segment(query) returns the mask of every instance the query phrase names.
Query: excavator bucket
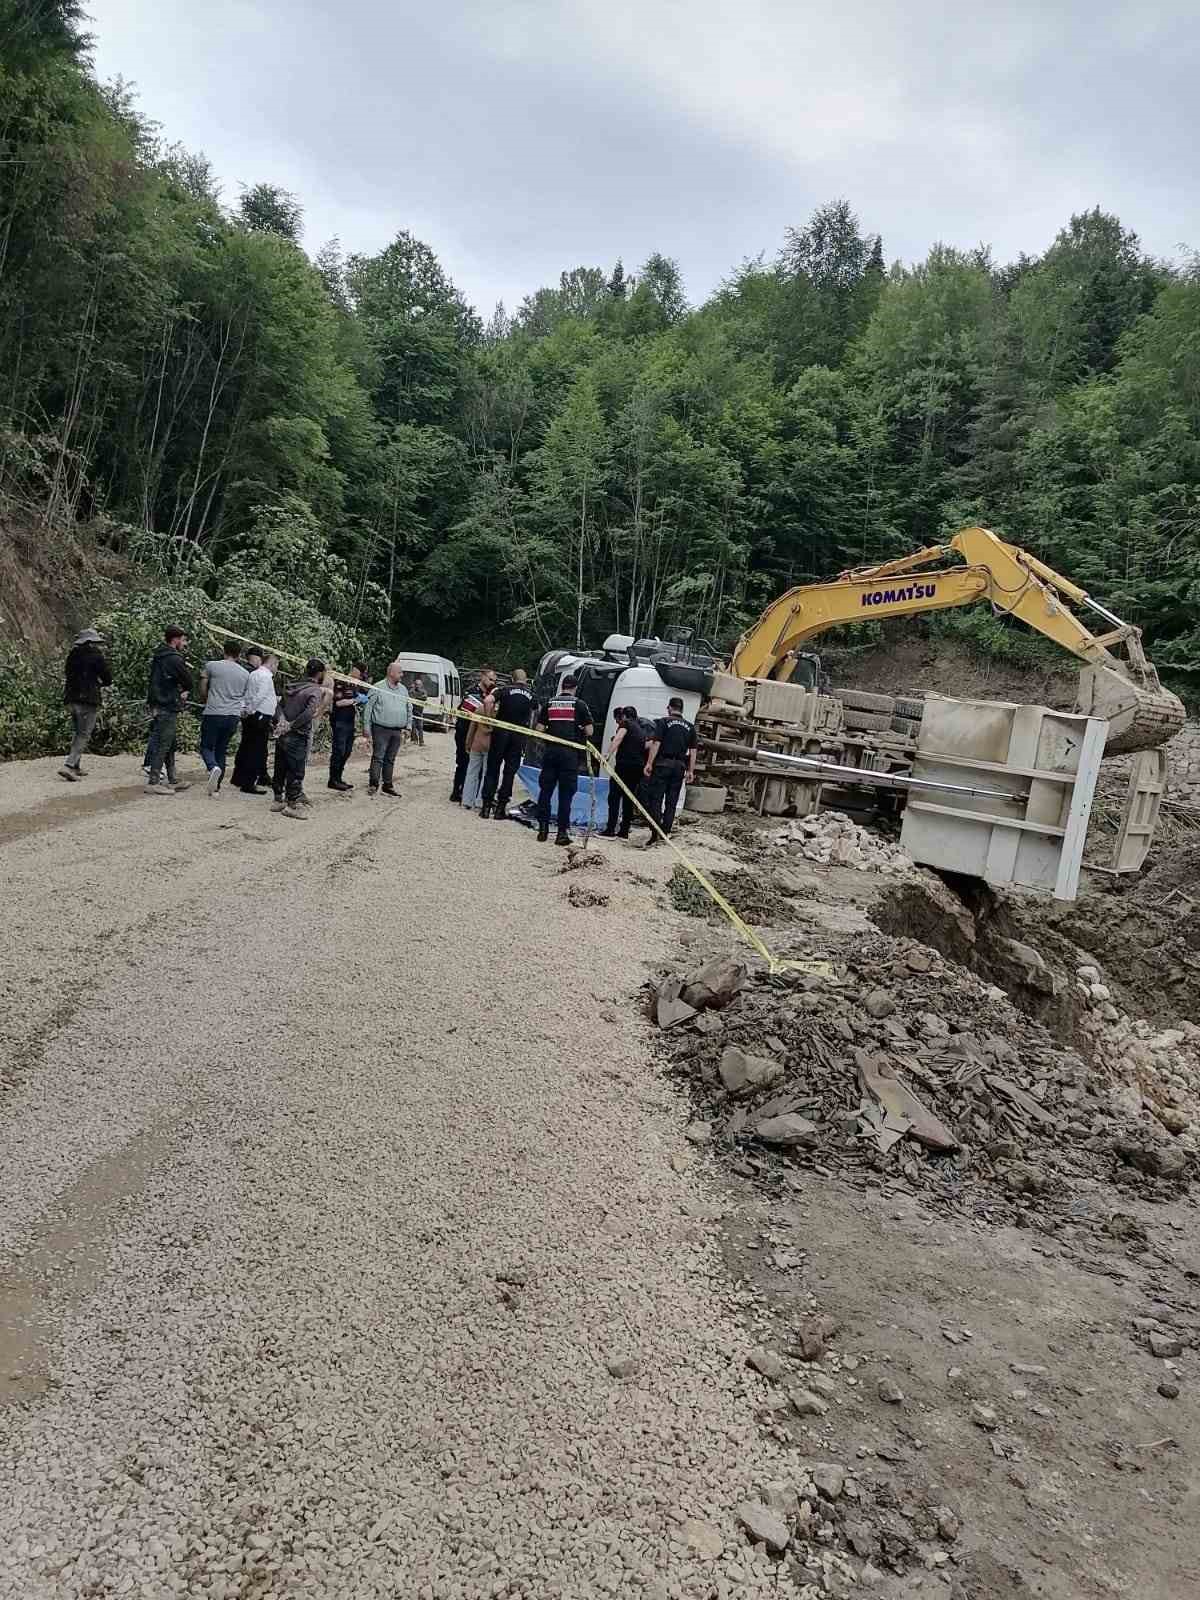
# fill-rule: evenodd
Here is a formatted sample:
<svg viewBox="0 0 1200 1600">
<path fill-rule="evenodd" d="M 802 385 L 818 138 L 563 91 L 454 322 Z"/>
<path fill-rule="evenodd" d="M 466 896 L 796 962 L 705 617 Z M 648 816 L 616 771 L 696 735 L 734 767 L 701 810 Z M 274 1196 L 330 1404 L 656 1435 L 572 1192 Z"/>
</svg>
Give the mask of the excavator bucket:
<svg viewBox="0 0 1200 1600">
<path fill-rule="evenodd" d="M 1116 668 L 1097 666 L 1084 668 L 1080 675 L 1078 710 L 1082 714 L 1107 720 L 1109 726 L 1105 749 L 1109 755 L 1152 749 L 1165 743 L 1181 730 L 1185 720 L 1185 709 L 1178 697 L 1151 680 L 1144 688 L 1134 683 Z"/>
</svg>

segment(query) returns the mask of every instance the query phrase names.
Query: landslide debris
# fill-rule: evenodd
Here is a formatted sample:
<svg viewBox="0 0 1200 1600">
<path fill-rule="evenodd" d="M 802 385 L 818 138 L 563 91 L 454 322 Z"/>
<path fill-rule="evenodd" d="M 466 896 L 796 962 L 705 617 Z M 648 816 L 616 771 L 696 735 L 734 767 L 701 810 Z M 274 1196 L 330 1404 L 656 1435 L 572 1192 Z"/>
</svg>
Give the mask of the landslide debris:
<svg viewBox="0 0 1200 1600">
<path fill-rule="evenodd" d="M 835 976 L 736 969 L 741 977 L 716 1010 L 694 1006 L 704 992 L 704 972 L 668 973 L 655 989 L 654 1004 L 673 1072 L 686 1080 L 714 1147 L 728 1151 L 751 1173 L 770 1171 L 780 1163 L 809 1162 L 878 1179 L 900 1177 L 950 1205 L 1013 1210 L 1030 1204 L 1066 1212 L 1078 1184 L 1098 1182 L 1165 1195 L 1195 1174 L 1197 1149 L 1190 1112 L 1164 1104 L 1170 1093 L 1191 1105 L 1200 1082 L 1200 1062 L 1179 1068 L 1181 1046 L 1200 1044 L 1200 1029 L 1142 1041 L 1129 1023 L 1141 1071 L 1136 1098 L 1130 1089 L 1130 1048 L 1088 1061 L 1014 1006 L 1004 991 L 916 940 L 877 933 L 858 936 L 829 951 Z M 1099 975 L 1087 970 L 1075 979 L 1101 1029 L 1118 1026 Z M 1168 1079 L 1188 1078 L 1186 1093 Z"/>
</svg>

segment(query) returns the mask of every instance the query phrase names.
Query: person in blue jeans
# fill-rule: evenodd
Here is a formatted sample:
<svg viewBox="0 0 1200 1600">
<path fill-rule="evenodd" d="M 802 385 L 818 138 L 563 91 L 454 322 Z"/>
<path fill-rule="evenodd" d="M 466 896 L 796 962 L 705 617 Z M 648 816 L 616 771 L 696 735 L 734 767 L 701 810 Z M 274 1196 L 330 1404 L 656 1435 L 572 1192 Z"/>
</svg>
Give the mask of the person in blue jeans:
<svg viewBox="0 0 1200 1600">
<path fill-rule="evenodd" d="M 238 660 L 240 649 L 238 641 L 225 639 L 222 658 L 205 662 L 201 677 L 201 692 L 205 699 L 201 721 L 200 754 L 208 773 L 207 791 L 211 798 L 217 795 L 224 776 L 229 743 L 240 724 L 249 672 Z"/>
</svg>

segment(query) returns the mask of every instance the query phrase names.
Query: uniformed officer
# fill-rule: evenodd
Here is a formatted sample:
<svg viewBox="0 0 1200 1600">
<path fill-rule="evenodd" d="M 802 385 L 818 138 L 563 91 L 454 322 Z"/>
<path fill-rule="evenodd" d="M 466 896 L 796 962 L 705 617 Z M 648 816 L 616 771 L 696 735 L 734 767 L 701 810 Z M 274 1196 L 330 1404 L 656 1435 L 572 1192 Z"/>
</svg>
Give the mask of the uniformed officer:
<svg viewBox="0 0 1200 1600">
<path fill-rule="evenodd" d="M 617 727 L 608 750 L 616 774 L 626 786 L 624 790 L 617 782 L 610 779 L 607 825 L 603 831 L 603 837 L 628 838 L 635 814 L 634 803 L 626 789 L 635 797 L 640 797 L 646 751 L 647 731 L 633 706 L 617 707 L 614 713 Z"/>
<path fill-rule="evenodd" d="M 494 813 L 497 820 L 505 820 L 515 778 L 524 751 L 525 734 L 498 727 L 494 732 L 489 750 L 482 796 L 481 817 L 486 820 Z M 527 672 L 519 668 L 513 672 L 512 682 L 497 693 L 495 715 L 498 720 L 526 728 L 530 726 L 535 705 L 535 697 L 528 684 Z"/>
<path fill-rule="evenodd" d="M 538 801 L 538 843 L 548 840 L 552 800 L 556 786 L 558 792 L 556 845 L 568 845 L 571 804 L 577 788 L 581 750 L 548 743 L 543 746 L 543 752 Z M 543 702 L 538 711 L 538 727 L 555 736 L 579 746 L 592 736 L 593 726 L 590 709 L 574 693 L 578 681 L 569 674 L 562 681 L 560 691 Z"/>
<path fill-rule="evenodd" d="M 685 773 L 689 782 L 694 781 L 698 737 L 694 725 L 683 716 L 683 700 L 677 696 L 668 701 L 668 716 L 655 720 L 647 742 L 644 775 L 647 780 L 643 803 L 665 835 L 671 832 Z M 662 843 L 659 834 L 652 831 L 647 847 Z"/>
</svg>

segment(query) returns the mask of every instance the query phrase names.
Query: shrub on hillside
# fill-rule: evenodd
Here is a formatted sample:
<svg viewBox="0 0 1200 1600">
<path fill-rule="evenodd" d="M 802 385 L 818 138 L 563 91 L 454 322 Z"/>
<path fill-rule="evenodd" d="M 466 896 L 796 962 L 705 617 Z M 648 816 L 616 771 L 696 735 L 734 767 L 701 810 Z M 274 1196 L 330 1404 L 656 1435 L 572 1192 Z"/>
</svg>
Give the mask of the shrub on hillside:
<svg viewBox="0 0 1200 1600">
<path fill-rule="evenodd" d="M 67 751 L 70 740 L 70 718 L 62 702 L 62 679 L 51 666 L 28 659 L 9 647 L 0 647 L 0 760 L 23 759 Z"/>
</svg>

